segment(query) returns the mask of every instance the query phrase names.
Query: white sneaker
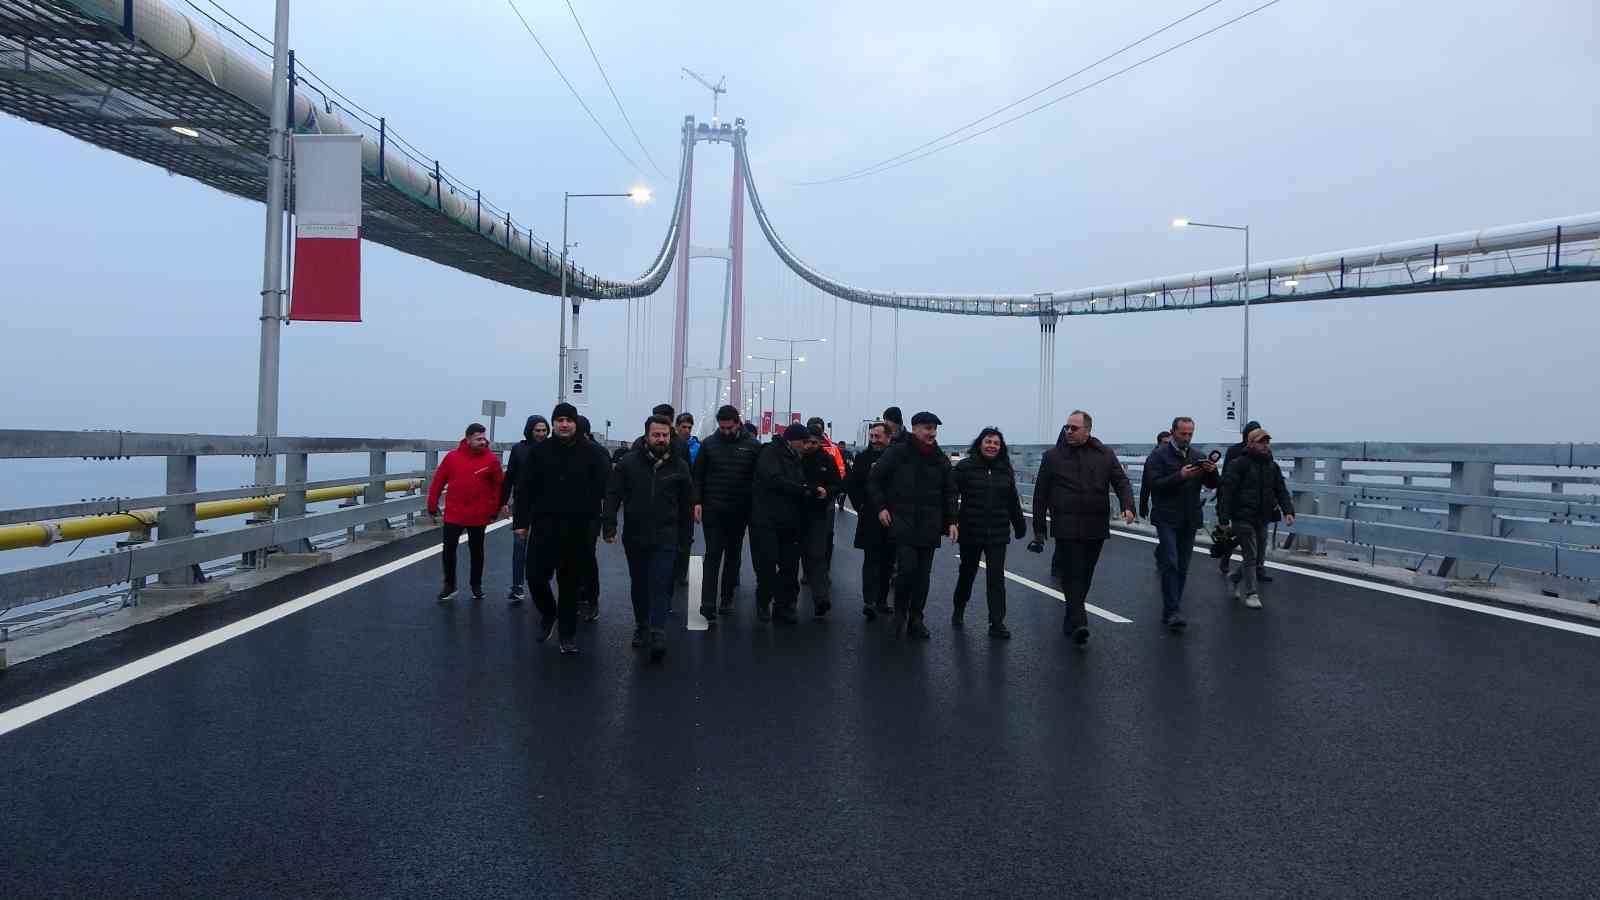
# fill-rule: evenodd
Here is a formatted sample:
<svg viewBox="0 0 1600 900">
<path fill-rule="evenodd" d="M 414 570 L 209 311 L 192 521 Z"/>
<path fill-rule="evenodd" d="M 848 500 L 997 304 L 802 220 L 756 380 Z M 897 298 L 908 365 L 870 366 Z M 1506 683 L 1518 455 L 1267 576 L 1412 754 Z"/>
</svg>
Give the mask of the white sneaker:
<svg viewBox="0 0 1600 900">
<path fill-rule="evenodd" d="M 1243 598 L 1246 607 L 1253 609 L 1258 609 L 1262 608 L 1262 604 L 1258 594 L 1251 594 Z"/>
</svg>

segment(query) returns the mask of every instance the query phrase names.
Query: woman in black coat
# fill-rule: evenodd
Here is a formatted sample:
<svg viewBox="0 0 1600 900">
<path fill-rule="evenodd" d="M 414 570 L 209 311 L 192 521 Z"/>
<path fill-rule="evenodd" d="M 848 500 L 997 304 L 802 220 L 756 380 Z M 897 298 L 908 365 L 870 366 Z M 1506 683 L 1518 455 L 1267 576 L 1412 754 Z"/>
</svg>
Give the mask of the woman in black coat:
<svg viewBox="0 0 1600 900">
<path fill-rule="evenodd" d="M 986 584 L 991 637 L 1001 639 L 1010 638 L 1010 633 L 1004 623 L 1006 608 L 1004 567 L 1007 547 L 1013 536 L 1020 539 L 1026 532 L 1022 508 L 1014 474 L 1002 433 L 997 428 L 989 427 L 982 430 L 972 444 L 965 458 L 955 466 L 954 476 L 960 500 L 958 519 L 961 553 L 959 575 L 953 602 L 952 626 L 962 626 L 966 606 L 970 598 L 980 559 L 985 559 L 987 570 Z"/>
</svg>

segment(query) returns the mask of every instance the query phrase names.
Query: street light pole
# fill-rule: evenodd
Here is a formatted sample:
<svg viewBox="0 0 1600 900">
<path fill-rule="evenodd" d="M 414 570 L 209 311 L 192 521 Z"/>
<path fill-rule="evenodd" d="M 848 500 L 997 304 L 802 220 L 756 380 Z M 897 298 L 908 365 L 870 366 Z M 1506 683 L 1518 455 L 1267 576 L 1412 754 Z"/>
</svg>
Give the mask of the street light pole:
<svg viewBox="0 0 1600 900">
<path fill-rule="evenodd" d="M 570 247 L 568 231 L 570 202 L 571 198 L 628 198 L 637 204 L 648 203 L 652 194 L 647 188 L 639 187 L 627 192 L 573 193 L 564 191 L 561 259 L 561 303 L 558 333 L 558 402 L 565 402 L 567 398 L 567 384 L 566 361 L 567 357 L 566 324 L 568 297 L 568 258 Z M 573 311 L 573 342 L 578 340 L 578 324 L 576 306 Z"/>
<path fill-rule="evenodd" d="M 289 0 L 276 0 L 268 160 L 267 206 L 264 263 L 261 297 L 258 385 L 257 434 L 263 437 L 275 437 L 278 429 L 282 315 L 283 305 L 283 215 L 288 143 L 288 77 L 287 68 L 289 16 Z M 274 455 L 263 455 L 256 460 L 256 483 L 276 484 L 277 463 Z"/>
<path fill-rule="evenodd" d="M 794 357 L 794 345 L 809 343 L 826 343 L 828 338 L 794 338 L 772 337 L 757 337 L 758 341 L 782 342 L 787 345 L 790 379 L 786 415 L 786 419 L 791 419 L 793 411 L 794 364 L 797 360 L 804 363 L 805 357 Z"/>
<path fill-rule="evenodd" d="M 1243 331 L 1242 370 L 1240 382 L 1240 391 L 1241 423 L 1249 422 L 1250 370 L 1250 296 L 1249 292 L 1250 248 L 1250 226 L 1198 222 L 1183 218 L 1173 219 L 1172 225 L 1177 228 L 1192 227 L 1210 228 L 1242 232 L 1244 237 L 1244 268 L 1241 274 L 1241 293 L 1243 309 Z"/>
</svg>

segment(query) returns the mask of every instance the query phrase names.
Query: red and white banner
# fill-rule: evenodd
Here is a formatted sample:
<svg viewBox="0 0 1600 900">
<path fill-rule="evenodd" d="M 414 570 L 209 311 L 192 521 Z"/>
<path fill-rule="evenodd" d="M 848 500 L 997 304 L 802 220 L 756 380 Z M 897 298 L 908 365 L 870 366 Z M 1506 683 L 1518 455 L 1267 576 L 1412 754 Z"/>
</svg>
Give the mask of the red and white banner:
<svg viewBox="0 0 1600 900">
<path fill-rule="evenodd" d="M 791 412 L 791 424 L 802 424 L 802 414 L 798 412 Z"/>
<path fill-rule="evenodd" d="M 294 321 L 360 322 L 360 241 L 362 174 L 362 138 L 358 135 L 298 135 L 294 135 L 293 161 L 296 222 L 289 318 Z"/>
<path fill-rule="evenodd" d="M 762 412 L 762 420 L 760 430 L 761 435 L 766 435 L 772 433 L 773 421 L 773 412 L 769 410 Z"/>
</svg>

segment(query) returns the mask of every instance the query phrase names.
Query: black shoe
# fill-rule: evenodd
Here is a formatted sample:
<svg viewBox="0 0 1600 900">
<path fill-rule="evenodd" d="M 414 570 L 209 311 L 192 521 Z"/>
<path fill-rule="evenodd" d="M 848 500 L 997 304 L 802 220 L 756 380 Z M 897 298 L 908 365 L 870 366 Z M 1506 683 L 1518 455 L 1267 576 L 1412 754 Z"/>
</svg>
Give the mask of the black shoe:
<svg viewBox="0 0 1600 900">
<path fill-rule="evenodd" d="M 1002 640 L 1006 640 L 1011 638 L 1011 632 L 1002 624 L 998 623 L 994 623 L 989 626 L 988 633 L 991 638 Z"/>
<path fill-rule="evenodd" d="M 513 605 L 520 604 L 525 598 L 525 592 L 521 587 L 517 587 L 510 590 L 506 598 L 509 605 Z"/>
<path fill-rule="evenodd" d="M 1264 583 L 1270 583 L 1274 581 L 1273 578 L 1266 574 L 1264 570 L 1258 570 L 1256 577 L 1256 581 Z"/>
<path fill-rule="evenodd" d="M 677 579 L 677 584 L 680 586 L 689 586 L 689 580 L 685 577 Z"/>
<path fill-rule="evenodd" d="M 545 642 L 550 638 L 556 629 L 557 621 L 556 617 L 543 617 L 536 635 L 537 642 Z"/>
<path fill-rule="evenodd" d="M 711 625 L 715 625 L 718 615 L 716 608 L 703 605 L 699 607 L 699 614 Z"/>
<path fill-rule="evenodd" d="M 885 602 L 883 603 L 874 604 L 873 608 L 878 614 L 887 617 L 891 617 L 894 613 L 893 608 Z"/>
<path fill-rule="evenodd" d="M 1171 631 L 1176 632 L 1182 632 L 1186 627 L 1186 622 L 1180 614 L 1172 613 L 1164 616 L 1163 621 L 1163 625 Z"/>
<path fill-rule="evenodd" d="M 1227 576 L 1230 582 L 1235 585 L 1239 584 L 1241 578 L 1242 572 L 1233 572 Z"/>
<path fill-rule="evenodd" d="M 808 580 L 805 575 L 801 575 L 799 580 L 799 584 L 803 586 L 808 585 Z"/>
<path fill-rule="evenodd" d="M 1090 635 L 1089 629 L 1085 626 L 1079 626 L 1073 630 L 1072 637 L 1075 644 L 1082 647 L 1088 643 Z"/>
<path fill-rule="evenodd" d="M 484 592 L 481 586 L 471 588 L 472 598 L 475 602 L 482 602 L 485 598 Z"/>
<path fill-rule="evenodd" d="M 437 602 L 442 604 L 447 603 L 454 599 L 457 591 L 456 587 L 450 583 L 443 586 L 436 598 Z"/>
<path fill-rule="evenodd" d="M 578 655 L 579 649 L 574 641 L 569 639 L 560 641 L 560 655 Z"/>
<path fill-rule="evenodd" d="M 769 604 L 758 604 L 757 613 L 758 621 L 764 622 L 768 622 L 772 620 L 772 612 Z"/>
<path fill-rule="evenodd" d="M 870 605 L 863 605 L 863 614 L 866 620 L 870 622 L 875 620 L 877 616 L 876 610 Z"/>
<path fill-rule="evenodd" d="M 814 618 L 818 620 L 825 619 L 828 613 L 831 609 L 831 602 L 827 601 L 815 603 Z"/>
<path fill-rule="evenodd" d="M 930 633 L 923 622 L 918 620 L 908 622 L 907 629 L 907 636 L 912 639 L 927 640 L 931 637 Z"/>
<path fill-rule="evenodd" d="M 649 632 L 647 627 L 643 625 L 638 625 L 635 629 L 631 644 L 632 648 L 643 648 L 647 645 L 649 638 Z"/>
<path fill-rule="evenodd" d="M 729 597 L 720 600 L 717 611 L 719 615 L 733 615 L 735 608 L 734 599 Z"/>
<path fill-rule="evenodd" d="M 956 607 L 953 612 L 951 618 L 951 623 L 952 627 L 959 628 L 964 626 L 964 607 Z"/>
<path fill-rule="evenodd" d="M 664 631 L 660 629 L 651 629 L 649 639 L 649 658 L 652 663 L 660 663 L 666 655 L 667 650 Z"/>
<path fill-rule="evenodd" d="M 797 613 L 792 609 L 785 609 L 774 612 L 774 615 L 777 622 L 783 625 L 797 625 L 799 620 Z"/>
<path fill-rule="evenodd" d="M 594 604 L 588 604 L 580 608 L 579 617 L 582 621 L 592 623 L 598 620 L 599 613 L 598 606 Z"/>
</svg>

